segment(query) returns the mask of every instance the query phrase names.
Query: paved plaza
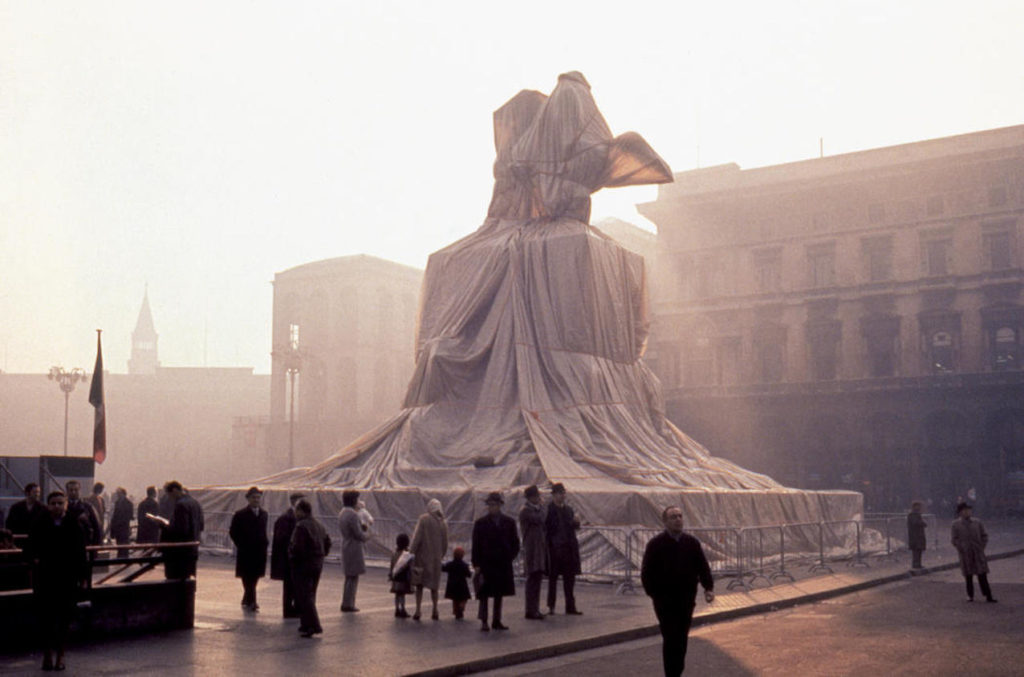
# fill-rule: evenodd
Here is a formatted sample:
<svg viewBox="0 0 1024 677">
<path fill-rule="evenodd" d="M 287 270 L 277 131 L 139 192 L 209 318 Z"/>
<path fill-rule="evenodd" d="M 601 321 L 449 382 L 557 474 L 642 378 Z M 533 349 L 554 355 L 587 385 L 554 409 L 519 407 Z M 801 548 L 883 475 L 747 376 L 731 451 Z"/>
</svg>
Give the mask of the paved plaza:
<svg viewBox="0 0 1024 677">
<path fill-rule="evenodd" d="M 568 617 L 560 612 L 540 622 L 523 619 L 522 585 L 504 607 L 508 632 L 480 632 L 476 620 L 455 621 L 448 602 L 441 605 L 441 621 L 396 619 L 383 568 L 374 568 L 360 580 L 357 614 L 341 614 L 339 607 L 343 579 L 337 566 L 327 566 L 318 599 L 325 634 L 309 640 L 298 637 L 297 621 L 281 619 L 280 583 L 264 579 L 259 588 L 261 612 L 247 615 L 240 608 L 241 589 L 229 557 L 203 554 L 198 579 L 195 629 L 107 640 L 70 647 L 67 661 L 70 675 L 214 675 L 347 674 L 357 675 L 460 674 L 490 670 L 503 675 L 564 673 L 568 665 L 577 674 L 659 674 L 660 649 L 650 601 L 641 594 L 618 594 L 614 585 L 580 583 L 577 596 L 584 616 Z M 993 581 L 999 605 L 966 604 L 951 548 L 926 553 L 925 563 L 932 567 L 925 575 L 908 577 L 905 553 L 871 561 L 868 568 L 834 562 L 834 573 L 808 576 L 803 566 L 796 582 L 729 591 L 724 580 L 717 582 L 719 596 L 711 606 L 700 602 L 691 647 L 688 674 L 851 674 L 871 670 L 876 674 L 1017 674 L 1024 661 L 1024 565 L 1020 556 L 993 559 Z M 0 657 L 1 674 L 37 674 L 41 655 L 29 653 Z M 992 555 L 1020 553 L 1024 542 L 1014 530 L 993 539 Z M 962 672 L 949 653 L 984 656 L 986 670 Z"/>
</svg>

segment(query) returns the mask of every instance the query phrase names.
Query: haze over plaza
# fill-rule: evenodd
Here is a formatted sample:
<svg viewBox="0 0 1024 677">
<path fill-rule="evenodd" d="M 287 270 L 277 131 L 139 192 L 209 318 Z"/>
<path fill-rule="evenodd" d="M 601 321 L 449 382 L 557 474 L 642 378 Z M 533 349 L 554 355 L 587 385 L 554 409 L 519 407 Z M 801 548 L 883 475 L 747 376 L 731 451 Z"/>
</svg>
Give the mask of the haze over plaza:
<svg viewBox="0 0 1024 677">
<path fill-rule="evenodd" d="M 583 70 L 614 133 L 638 129 L 677 171 L 733 161 L 745 168 L 817 157 L 822 136 L 825 155 L 1017 124 L 1022 107 L 1024 48 L 1015 35 L 1022 10 L 1012 2 L 983 2 L 966 12 L 952 3 L 728 4 L 714 9 L 691 3 L 610 4 L 521 2 L 512 13 L 470 3 L 442 3 L 420 8 L 402 3 L 281 5 L 237 2 L 153 7 L 123 1 L 83 5 L 3 3 L 0 10 L 0 262 L 6 274 L 0 290 L 0 370 L 43 373 L 52 365 L 91 366 L 94 329 L 104 328 L 107 369 L 124 372 L 141 293 L 148 282 L 165 365 L 251 366 L 269 372 L 272 274 L 311 260 L 364 252 L 422 268 L 429 253 L 474 230 L 482 221 L 490 193 L 493 156 L 491 112 L 522 88 L 548 90 L 563 70 Z M 612 215 L 643 224 L 632 205 L 654 198 L 654 187 L 602 191 L 595 196 L 592 221 Z"/>
</svg>

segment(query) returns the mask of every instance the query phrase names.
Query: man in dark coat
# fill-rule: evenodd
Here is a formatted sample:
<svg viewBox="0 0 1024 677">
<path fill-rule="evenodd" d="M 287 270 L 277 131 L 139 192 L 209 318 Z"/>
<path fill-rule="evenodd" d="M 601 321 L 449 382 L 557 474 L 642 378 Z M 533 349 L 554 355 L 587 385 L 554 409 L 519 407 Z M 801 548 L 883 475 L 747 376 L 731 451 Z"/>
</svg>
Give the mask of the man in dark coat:
<svg viewBox="0 0 1024 677">
<path fill-rule="evenodd" d="M 98 517 L 93 507 L 80 498 L 80 482 L 76 480 L 69 480 L 65 486 L 67 503 L 66 514 L 78 523 L 84 532 L 87 545 L 98 545 L 102 544 L 103 531 Z"/>
<path fill-rule="evenodd" d="M 172 516 L 168 524 L 158 521 L 162 534 L 162 541 L 172 543 L 199 542 L 203 528 L 203 516 L 201 507 L 192 497 L 186 494 L 180 482 L 171 481 L 164 485 L 164 490 L 173 502 Z M 195 575 L 198 555 L 198 546 L 169 548 L 164 551 L 165 577 L 169 579 L 182 579 Z"/>
<path fill-rule="evenodd" d="M 581 572 L 580 554 L 576 531 L 580 526 L 579 518 L 574 514 L 573 508 L 566 503 L 566 489 L 561 483 L 554 483 L 551 489 L 552 501 L 547 508 L 545 527 L 549 556 L 549 579 L 547 599 L 548 614 L 554 614 L 557 592 L 557 580 L 560 575 L 563 580 L 563 589 L 565 600 L 565 614 L 582 615 L 575 604 L 574 589 L 575 576 Z"/>
<path fill-rule="evenodd" d="M 540 493 L 536 485 L 531 485 L 524 492 L 526 502 L 519 512 L 519 523 L 522 541 L 523 559 L 523 570 L 526 575 L 525 598 L 525 619 L 541 620 L 545 617 L 540 611 L 540 596 L 542 579 L 548 568 L 548 550 L 545 532 L 545 513 L 541 501 Z"/>
<path fill-rule="evenodd" d="M 153 485 L 146 489 L 147 497 L 138 505 L 136 543 L 157 543 L 159 540 L 159 526 L 155 521 L 147 518 L 146 514 L 160 515 L 159 505 L 156 499 L 156 489 Z"/>
<path fill-rule="evenodd" d="M 34 522 L 31 530 L 26 553 L 33 565 L 33 592 L 36 611 L 40 620 L 44 655 L 43 670 L 64 670 L 64 645 L 68 627 L 72 619 L 79 595 L 88 574 L 85 535 L 77 519 L 66 513 L 66 495 L 56 490 L 47 496 L 47 511 Z"/>
<path fill-rule="evenodd" d="M 131 534 L 131 523 L 134 513 L 134 506 L 128 498 L 126 489 L 120 486 L 115 492 L 115 501 L 110 521 L 110 535 L 118 545 L 130 544 Z M 122 549 L 118 548 L 117 558 L 128 557 L 130 551 L 126 548 Z"/>
<path fill-rule="evenodd" d="M 294 507 L 299 500 L 305 498 L 304 494 L 296 492 L 289 495 L 291 507 L 283 514 L 278 517 L 274 524 L 271 558 L 271 580 L 282 580 L 282 601 L 283 617 L 288 618 L 298 617 L 298 613 L 289 562 L 288 549 L 296 523 Z"/>
<path fill-rule="evenodd" d="M 504 500 L 499 492 L 491 492 L 486 499 L 488 513 L 475 521 L 472 534 L 472 555 L 471 560 L 474 571 L 482 576 L 482 583 L 477 593 L 479 604 L 478 616 L 482 624 L 481 631 L 488 631 L 488 598 L 494 598 L 492 623 L 489 627 L 501 631 L 508 628 L 501 623 L 502 597 L 515 595 L 513 563 L 519 551 L 520 543 L 514 520 L 500 511 Z"/>
<path fill-rule="evenodd" d="M 241 605 L 244 609 L 254 612 L 258 611 L 256 592 L 258 580 L 265 575 L 268 544 L 267 530 L 269 514 L 260 507 L 262 492 L 255 486 L 249 489 L 245 496 L 248 506 L 234 513 L 229 528 L 229 535 L 237 550 L 235 573 L 237 578 L 241 578 L 244 590 Z"/>
<path fill-rule="evenodd" d="M 30 482 L 24 486 L 24 499 L 13 504 L 8 513 L 5 526 L 16 536 L 27 537 L 35 520 L 41 515 L 47 513 L 47 508 L 40 500 L 40 488 L 36 483 Z"/>
<path fill-rule="evenodd" d="M 646 594 L 651 597 L 663 640 L 663 664 L 666 677 L 678 677 L 684 670 L 688 636 L 694 610 L 698 580 L 705 590 L 705 598 L 708 603 L 714 600 L 713 580 L 708 562 L 697 539 L 683 531 L 683 514 L 678 506 L 670 506 L 663 511 L 662 518 L 666 530 L 649 541 L 644 552 L 641 569 L 641 581 Z"/>
<path fill-rule="evenodd" d="M 987 578 L 989 571 L 985 550 L 988 540 L 987 532 L 980 521 L 972 518 L 972 508 L 967 502 L 960 502 L 957 507 L 959 518 L 953 522 L 951 529 L 951 542 L 958 552 L 962 574 L 965 579 L 968 602 L 973 602 L 974 594 L 973 576 L 977 575 L 981 590 L 987 602 L 993 603 L 997 601 L 993 596 Z"/>
<path fill-rule="evenodd" d="M 299 634 L 304 637 L 311 637 L 322 632 L 316 605 L 316 595 L 325 556 L 330 552 L 331 540 L 322 524 L 313 518 L 311 505 L 304 499 L 299 499 L 294 506 L 296 522 L 288 549 L 290 570 L 300 617 Z"/>
<path fill-rule="evenodd" d="M 912 569 L 922 569 L 922 554 L 926 547 L 926 523 L 921 513 L 922 509 L 922 504 L 919 500 L 912 503 L 911 510 L 907 516 L 908 546 L 912 554 Z"/>
</svg>

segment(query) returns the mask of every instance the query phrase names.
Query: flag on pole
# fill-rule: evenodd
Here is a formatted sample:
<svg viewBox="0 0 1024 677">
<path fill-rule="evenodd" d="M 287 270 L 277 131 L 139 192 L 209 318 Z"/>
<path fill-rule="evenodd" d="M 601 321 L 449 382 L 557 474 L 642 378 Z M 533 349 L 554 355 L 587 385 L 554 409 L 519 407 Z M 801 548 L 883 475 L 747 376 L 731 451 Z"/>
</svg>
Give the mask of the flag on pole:
<svg viewBox="0 0 1024 677">
<path fill-rule="evenodd" d="M 103 384 L 103 370 L 102 353 L 100 337 L 101 330 L 97 330 L 97 355 L 89 395 L 89 402 L 95 409 L 93 445 L 94 462 L 101 463 L 105 460 L 106 452 L 105 417 L 105 410 Z"/>
</svg>

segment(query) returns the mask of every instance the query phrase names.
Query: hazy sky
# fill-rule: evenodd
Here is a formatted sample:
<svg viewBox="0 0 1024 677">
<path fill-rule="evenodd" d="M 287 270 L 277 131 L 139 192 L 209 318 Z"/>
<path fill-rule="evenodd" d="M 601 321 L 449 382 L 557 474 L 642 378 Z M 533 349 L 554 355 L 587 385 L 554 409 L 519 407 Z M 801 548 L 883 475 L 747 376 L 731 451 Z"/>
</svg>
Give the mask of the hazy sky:
<svg viewBox="0 0 1024 677">
<path fill-rule="evenodd" d="M 730 162 L 745 168 L 817 157 L 820 136 L 827 155 L 1024 123 L 1024 4 L 1017 2 L 680 2 L 259 2 L 56 2 L 0 0 L 0 370 L 41 373 L 53 364 L 92 368 L 96 328 L 104 329 L 105 362 L 109 371 L 124 372 L 138 309 L 147 282 L 164 366 L 249 366 L 268 372 L 273 274 L 312 260 L 365 252 L 423 268 L 429 253 L 477 228 L 484 215 L 492 186 L 492 111 L 523 88 L 551 91 L 560 72 L 582 70 L 613 132 L 639 131 L 676 171 Z M 593 220 L 613 215 L 641 224 L 632 205 L 654 198 L 655 188 L 604 190 L 595 197 Z"/>
</svg>

